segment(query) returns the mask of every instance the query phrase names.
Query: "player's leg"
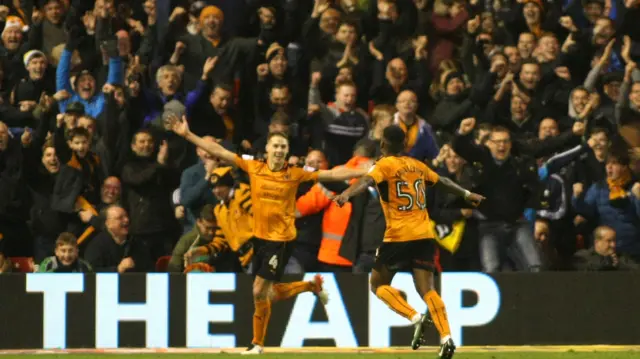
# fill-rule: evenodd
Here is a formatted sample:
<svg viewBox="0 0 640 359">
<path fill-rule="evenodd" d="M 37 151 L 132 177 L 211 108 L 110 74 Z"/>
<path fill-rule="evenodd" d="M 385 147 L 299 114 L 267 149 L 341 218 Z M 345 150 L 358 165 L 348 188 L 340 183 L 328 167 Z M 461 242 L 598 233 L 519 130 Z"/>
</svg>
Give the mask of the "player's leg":
<svg viewBox="0 0 640 359">
<path fill-rule="evenodd" d="M 440 357 L 444 359 L 451 358 L 455 350 L 455 346 L 451 338 L 450 328 L 444 302 L 436 291 L 434 284 L 434 275 L 435 267 L 432 260 L 435 249 L 435 244 L 430 240 L 416 241 L 411 251 L 414 253 L 413 270 L 413 277 L 415 286 L 418 293 L 427 305 L 432 320 L 441 337 L 441 342 Z"/>
<path fill-rule="evenodd" d="M 323 277 L 317 273 L 311 281 L 299 281 L 287 283 L 276 283 L 272 286 L 271 301 L 280 301 L 288 299 L 305 292 L 311 292 L 318 297 L 318 298 L 325 306 L 328 302 L 328 295 L 323 288 Z"/>
<path fill-rule="evenodd" d="M 254 346 L 245 353 L 260 354 L 264 345 L 267 329 L 271 314 L 271 302 L 269 293 L 272 291 L 273 282 L 256 275 L 253 285 L 254 312 L 253 321 L 253 334 L 252 345 Z"/>
<path fill-rule="evenodd" d="M 245 355 L 261 354 L 263 350 L 267 329 L 271 314 L 271 305 L 270 294 L 272 291 L 273 284 L 277 278 L 278 250 L 278 244 L 273 242 L 262 240 L 254 237 L 253 241 L 255 250 L 251 265 L 252 269 L 252 273 L 255 277 L 252 292 L 254 303 L 253 330 L 253 338 L 251 344 L 247 350 L 241 354 Z"/>
<path fill-rule="evenodd" d="M 405 293 L 395 288 L 390 285 L 396 272 L 391 268 L 395 269 L 396 261 L 396 250 L 399 246 L 384 243 L 379 249 L 376 258 L 376 263 L 372 271 L 370 279 L 371 291 L 393 311 L 409 320 L 413 323 L 420 319 L 420 314 L 412 307 L 408 304 Z"/>
</svg>

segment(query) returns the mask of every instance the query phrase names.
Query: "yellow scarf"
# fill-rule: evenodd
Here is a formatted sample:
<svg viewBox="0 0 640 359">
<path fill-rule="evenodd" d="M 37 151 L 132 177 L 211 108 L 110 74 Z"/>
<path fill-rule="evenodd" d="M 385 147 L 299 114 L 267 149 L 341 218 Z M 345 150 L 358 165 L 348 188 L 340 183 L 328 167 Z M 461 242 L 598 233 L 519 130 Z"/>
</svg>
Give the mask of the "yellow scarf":
<svg viewBox="0 0 640 359">
<path fill-rule="evenodd" d="M 612 200 L 622 199 L 622 198 L 626 197 L 626 193 L 625 186 L 631 181 L 631 177 L 630 170 L 626 167 L 625 167 L 622 174 L 618 179 L 614 180 L 607 178 L 607 182 L 610 192 L 609 199 Z"/>
</svg>

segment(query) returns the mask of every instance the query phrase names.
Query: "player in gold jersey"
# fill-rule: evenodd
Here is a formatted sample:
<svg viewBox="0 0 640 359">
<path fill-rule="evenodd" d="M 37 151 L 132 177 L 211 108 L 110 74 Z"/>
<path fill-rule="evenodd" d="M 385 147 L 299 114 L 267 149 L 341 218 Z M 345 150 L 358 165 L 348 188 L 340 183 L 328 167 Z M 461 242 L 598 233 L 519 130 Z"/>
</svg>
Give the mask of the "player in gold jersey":
<svg viewBox="0 0 640 359">
<path fill-rule="evenodd" d="M 310 171 L 305 169 L 289 166 L 286 161 L 289 149 L 289 142 L 287 136 L 281 133 L 271 133 L 268 137 L 266 148 L 266 162 L 243 158 L 225 149 L 217 143 L 204 140 L 190 131 L 186 119 L 180 120 L 174 117 L 169 121 L 174 132 L 210 154 L 227 162 L 234 164 L 249 175 L 253 216 L 253 243 L 254 253 L 252 261 L 252 272 L 256 276 L 253 286 L 253 295 L 255 306 L 253 322 L 254 336 L 250 348 L 242 354 L 262 354 L 264 345 L 264 341 L 271 312 L 271 301 L 289 298 L 306 291 L 312 291 L 325 305 L 328 298 L 322 287 L 322 278 L 317 274 L 313 282 L 299 282 L 274 284 L 280 280 L 292 251 L 292 245 L 297 235 L 295 226 L 296 194 L 299 183 L 307 181 L 342 181 L 364 176 L 369 168 L 354 169 L 340 168 L 329 170 Z"/>
<path fill-rule="evenodd" d="M 426 186 L 433 186 L 457 194 L 476 206 L 485 198 L 480 195 L 469 192 L 445 177 L 440 177 L 425 164 L 413 158 L 402 155 L 406 136 L 400 127 L 393 125 L 384 130 L 381 144 L 382 158 L 370 169 L 369 173 L 333 199 L 339 205 L 343 205 L 352 197 L 364 192 L 368 187 L 376 185 L 380 194 L 381 204 L 386 221 L 386 229 L 383 241 L 376 254 L 376 263 L 371 276 L 371 290 L 392 310 L 411 321 L 415 327 L 412 349 L 416 349 L 421 345 L 424 325 L 429 321 L 428 316 L 419 314 L 407 303 L 405 294 L 390 286 L 395 273 L 401 271 L 412 271 L 416 289 L 427 305 L 432 319 L 441 336 L 440 358 L 449 359 L 454 355 L 455 347 L 450 332 L 445 306 L 438 293 L 434 290 L 433 275 L 435 268 L 433 261 L 435 249 L 435 235 L 431 227 L 426 202 Z"/>
</svg>

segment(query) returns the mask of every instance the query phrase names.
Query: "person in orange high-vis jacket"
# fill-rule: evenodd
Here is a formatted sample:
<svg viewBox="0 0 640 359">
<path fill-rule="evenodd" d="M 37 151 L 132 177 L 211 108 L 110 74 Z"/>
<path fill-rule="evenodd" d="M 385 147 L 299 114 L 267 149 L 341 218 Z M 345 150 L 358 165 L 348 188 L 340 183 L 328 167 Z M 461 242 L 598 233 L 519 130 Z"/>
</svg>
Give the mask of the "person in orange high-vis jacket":
<svg viewBox="0 0 640 359">
<path fill-rule="evenodd" d="M 323 266 L 322 270 L 334 272 L 351 272 L 353 264 L 351 261 L 339 255 L 340 248 L 351 217 L 352 209 L 351 203 L 347 203 L 341 208 L 331 201 L 335 194 L 320 183 L 316 183 L 311 190 L 297 200 L 296 204 L 297 212 L 297 216 L 302 217 L 320 212 L 320 211 L 325 210 L 323 217 L 322 228 L 322 238 L 318 254 L 318 260 Z M 349 168 L 358 168 L 364 163 L 370 161 L 370 158 L 359 155 L 356 149 L 356 155 L 343 166 Z"/>
</svg>

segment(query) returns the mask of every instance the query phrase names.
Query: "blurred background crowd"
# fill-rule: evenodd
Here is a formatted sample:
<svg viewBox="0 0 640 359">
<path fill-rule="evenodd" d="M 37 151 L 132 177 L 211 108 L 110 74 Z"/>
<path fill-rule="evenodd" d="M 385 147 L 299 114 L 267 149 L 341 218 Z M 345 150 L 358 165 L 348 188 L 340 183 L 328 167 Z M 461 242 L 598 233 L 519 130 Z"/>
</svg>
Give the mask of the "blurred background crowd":
<svg viewBox="0 0 640 359">
<path fill-rule="evenodd" d="M 426 199 L 440 246 L 436 262 L 443 271 L 631 270 L 640 259 L 640 184 L 636 180 L 636 154 L 629 145 L 640 121 L 640 25 L 640 0 L 63 0 L 0 0 L 0 271 L 95 272 L 204 271 L 247 272 L 252 254 L 252 206 L 247 176 L 169 132 L 169 119 L 186 116 L 193 132 L 240 154 L 261 158 L 269 132 L 286 132 L 290 139 L 289 165 L 321 169 L 342 166 L 353 167 L 380 154 L 379 140 L 384 128 L 394 123 L 407 132 L 406 153 L 429 164 L 435 171 L 488 198 L 478 209 L 445 193 L 429 191 Z M 301 185 L 297 194 L 297 243 L 286 271 L 370 272 L 386 226 L 375 187 L 340 208 L 331 202 L 332 195 L 345 189 L 349 183 Z"/>
</svg>

